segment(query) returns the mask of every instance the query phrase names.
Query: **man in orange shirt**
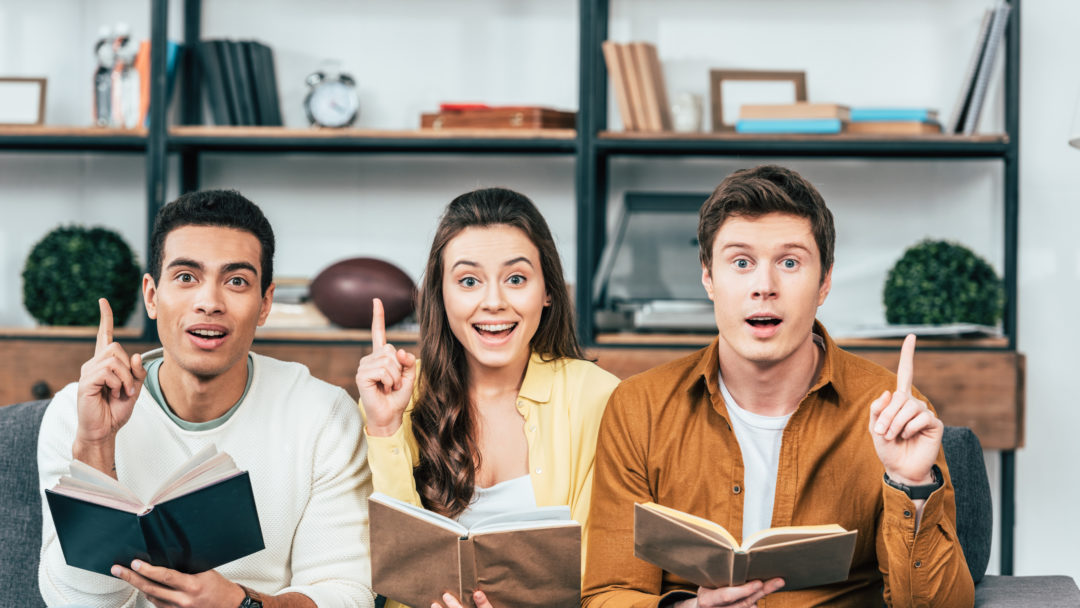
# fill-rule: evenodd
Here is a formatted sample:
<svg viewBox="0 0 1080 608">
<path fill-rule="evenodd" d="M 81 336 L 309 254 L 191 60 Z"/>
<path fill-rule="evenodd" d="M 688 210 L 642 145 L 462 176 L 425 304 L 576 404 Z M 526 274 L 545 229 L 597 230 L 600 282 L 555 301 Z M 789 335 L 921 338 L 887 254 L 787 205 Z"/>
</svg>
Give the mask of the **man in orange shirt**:
<svg viewBox="0 0 1080 608">
<path fill-rule="evenodd" d="M 817 190 L 797 173 L 775 165 L 735 172 L 723 181 L 701 208 L 698 233 L 703 284 L 713 304 L 719 337 L 703 350 L 625 381 L 612 394 L 599 433 L 582 606 L 677 606 L 681 608 L 725 606 L 876 606 L 972 606 L 975 591 L 956 535 L 953 490 L 941 447 L 943 424 L 911 383 L 915 336 L 905 339 L 897 375 L 838 348 L 814 316 L 830 291 L 835 233 L 832 216 Z M 851 568 L 846 581 L 808 589 L 784 591 L 781 578 L 718 589 L 702 588 L 633 557 L 633 504 L 651 501 L 720 523 L 738 538 L 769 527 L 836 523 L 858 533 Z"/>
</svg>

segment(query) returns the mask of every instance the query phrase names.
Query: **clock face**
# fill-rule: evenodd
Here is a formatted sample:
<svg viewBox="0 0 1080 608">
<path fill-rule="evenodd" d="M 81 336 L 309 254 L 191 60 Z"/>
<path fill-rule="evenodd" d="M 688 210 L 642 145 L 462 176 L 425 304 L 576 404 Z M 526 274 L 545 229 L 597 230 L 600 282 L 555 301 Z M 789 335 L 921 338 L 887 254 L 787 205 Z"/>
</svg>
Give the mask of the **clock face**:
<svg viewBox="0 0 1080 608">
<path fill-rule="evenodd" d="M 356 118 L 359 108 L 359 100 L 354 86 L 335 80 L 329 80 L 315 85 L 307 100 L 309 116 L 314 123 L 326 127 L 342 127 L 350 125 Z"/>
</svg>

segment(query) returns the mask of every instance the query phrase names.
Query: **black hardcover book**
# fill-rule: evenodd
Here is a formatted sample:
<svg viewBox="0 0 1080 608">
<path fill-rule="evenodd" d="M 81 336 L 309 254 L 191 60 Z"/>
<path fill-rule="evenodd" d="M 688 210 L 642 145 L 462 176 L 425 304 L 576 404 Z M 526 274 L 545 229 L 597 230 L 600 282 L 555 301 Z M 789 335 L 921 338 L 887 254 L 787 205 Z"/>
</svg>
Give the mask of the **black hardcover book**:
<svg viewBox="0 0 1080 608">
<path fill-rule="evenodd" d="M 257 43 L 259 50 L 259 54 L 263 59 L 261 63 L 263 67 L 260 77 L 263 82 L 264 97 L 268 105 L 268 114 L 270 122 L 266 124 L 273 126 L 284 126 L 280 105 L 280 100 L 273 50 L 265 44 Z"/>
<path fill-rule="evenodd" d="M 254 83 L 254 91 L 258 113 L 259 124 L 267 126 L 282 126 L 283 122 L 281 118 L 272 50 L 267 46 L 258 42 L 253 41 L 246 44 L 250 59 L 251 72 Z"/>
<path fill-rule="evenodd" d="M 234 86 L 239 104 L 240 120 L 238 125 L 257 125 L 252 90 L 252 82 L 241 41 L 224 41 L 228 51 L 228 58 L 233 70 Z"/>
<path fill-rule="evenodd" d="M 191 491 L 143 508 L 121 505 L 110 497 L 104 498 L 99 490 L 91 489 L 81 498 L 73 496 L 73 491 L 59 488 L 46 489 L 46 498 L 67 565 L 107 575 L 114 564 L 129 566 L 132 560 L 137 558 L 152 564 L 191 574 L 203 572 L 263 549 L 264 543 L 248 472 L 237 472 L 232 475 Z M 75 481 L 84 488 L 89 485 Z"/>
<path fill-rule="evenodd" d="M 226 84 L 215 44 L 211 41 L 202 41 L 197 46 L 197 51 L 202 70 L 203 80 L 203 86 L 214 124 L 220 126 L 226 126 L 234 124 L 230 116 L 229 102 L 226 93 Z"/>
<path fill-rule="evenodd" d="M 237 85 L 236 71 L 233 62 L 230 58 L 231 54 L 227 40 L 215 40 L 211 41 L 217 52 L 217 56 L 223 77 L 225 96 L 229 107 L 230 125 L 244 125 Z"/>
</svg>

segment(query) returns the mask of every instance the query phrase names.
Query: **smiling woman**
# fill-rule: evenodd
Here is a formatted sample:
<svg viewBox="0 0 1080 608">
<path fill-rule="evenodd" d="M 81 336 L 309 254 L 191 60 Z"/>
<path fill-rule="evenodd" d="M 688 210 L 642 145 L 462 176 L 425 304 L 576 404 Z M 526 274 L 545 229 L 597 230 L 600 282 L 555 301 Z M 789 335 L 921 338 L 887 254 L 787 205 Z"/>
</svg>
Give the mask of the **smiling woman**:
<svg viewBox="0 0 1080 608">
<path fill-rule="evenodd" d="M 573 312 L 558 253 L 546 222 L 530 199 L 510 190 L 494 188 L 465 193 L 450 203 L 442 217 L 431 248 L 421 290 L 419 312 L 422 367 L 412 356 L 376 338 L 374 352 L 359 363 L 357 383 L 365 416 L 375 490 L 458 520 L 466 526 L 480 517 L 539 506 L 569 505 L 573 519 L 583 523 L 588 510 L 596 434 L 605 404 L 618 379 L 583 358 L 574 327 Z M 372 336 L 381 336 L 381 320 L 377 307 Z M 455 606 L 457 597 L 444 600 Z"/>
</svg>

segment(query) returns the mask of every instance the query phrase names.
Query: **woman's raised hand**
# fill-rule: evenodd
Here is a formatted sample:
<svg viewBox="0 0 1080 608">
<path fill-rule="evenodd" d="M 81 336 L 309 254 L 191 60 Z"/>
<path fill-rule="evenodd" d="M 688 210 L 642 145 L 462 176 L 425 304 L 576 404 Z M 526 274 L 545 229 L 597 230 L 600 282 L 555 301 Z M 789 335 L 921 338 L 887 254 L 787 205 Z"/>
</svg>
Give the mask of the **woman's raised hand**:
<svg viewBox="0 0 1080 608">
<path fill-rule="evenodd" d="M 416 372 L 416 357 L 402 349 L 396 349 L 386 341 L 384 310 L 380 299 L 374 298 L 373 303 L 372 324 L 371 328 L 373 349 L 371 353 L 360 360 L 355 378 L 362 406 L 366 414 L 368 434 L 375 436 L 391 436 L 401 426 L 404 412 L 412 395 Z"/>
</svg>

